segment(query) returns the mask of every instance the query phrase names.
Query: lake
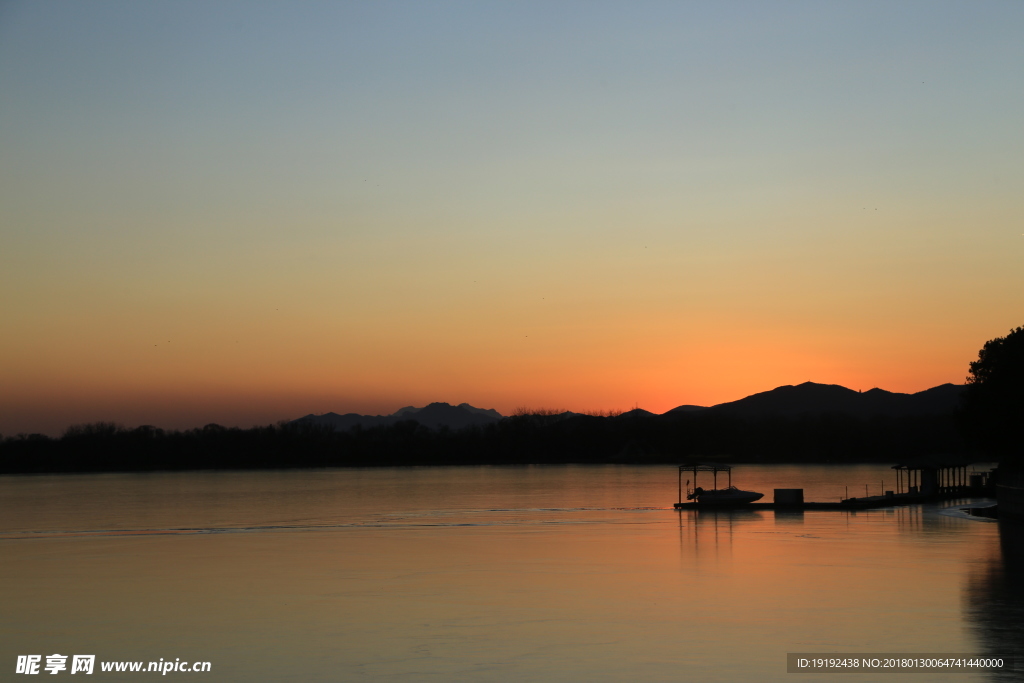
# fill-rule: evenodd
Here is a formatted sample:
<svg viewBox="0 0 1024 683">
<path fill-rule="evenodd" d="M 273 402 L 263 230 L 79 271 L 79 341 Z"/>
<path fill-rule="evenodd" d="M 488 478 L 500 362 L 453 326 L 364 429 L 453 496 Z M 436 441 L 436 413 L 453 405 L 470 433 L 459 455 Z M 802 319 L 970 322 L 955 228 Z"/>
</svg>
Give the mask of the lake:
<svg viewBox="0 0 1024 683">
<path fill-rule="evenodd" d="M 786 674 L 786 652 L 1013 654 L 1022 657 L 1024 545 L 1012 524 L 971 518 L 952 503 L 855 512 L 676 511 L 676 469 L 663 466 L 571 466 L 449 467 L 0 477 L 0 665 L 12 673 L 19 655 L 96 654 L 96 680 L 149 680 L 158 674 L 101 673 L 100 661 L 209 661 L 210 673 L 169 672 L 166 676 L 213 681 L 835 681 L 835 675 Z M 733 484 L 772 496 L 772 488 L 804 488 L 806 500 L 826 500 L 895 488 L 892 470 L 884 466 L 779 466 L 737 466 Z M 915 680 L 983 681 L 1024 679 L 1009 673 L 932 674 Z M 845 674 L 841 680 L 907 680 L 904 674 Z"/>
</svg>

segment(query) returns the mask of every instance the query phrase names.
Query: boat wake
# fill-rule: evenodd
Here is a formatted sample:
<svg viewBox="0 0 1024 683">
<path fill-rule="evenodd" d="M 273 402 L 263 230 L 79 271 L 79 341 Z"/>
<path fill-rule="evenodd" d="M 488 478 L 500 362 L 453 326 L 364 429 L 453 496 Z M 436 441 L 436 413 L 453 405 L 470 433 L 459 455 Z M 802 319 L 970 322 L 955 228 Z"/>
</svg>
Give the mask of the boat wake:
<svg viewBox="0 0 1024 683">
<path fill-rule="evenodd" d="M 103 529 L 23 530 L 0 532 L 0 541 L 102 537 L 225 534 L 314 531 L 327 531 L 360 528 L 398 529 L 424 527 L 474 527 L 624 523 L 621 519 L 575 517 L 558 517 L 563 514 L 619 512 L 671 511 L 668 507 L 621 507 L 605 508 L 581 507 L 577 508 L 539 508 L 517 509 L 499 508 L 478 510 L 428 511 L 398 514 L 364 520 L 330 523 L 318 523 L 314 522 L 227 526 Z M 547 518 L 536 515 L 556 515 Z M 486 517 L 474 521 L 473 517 Z M 497 518 L 485 519 L 495 514 Z"/>
</svg>

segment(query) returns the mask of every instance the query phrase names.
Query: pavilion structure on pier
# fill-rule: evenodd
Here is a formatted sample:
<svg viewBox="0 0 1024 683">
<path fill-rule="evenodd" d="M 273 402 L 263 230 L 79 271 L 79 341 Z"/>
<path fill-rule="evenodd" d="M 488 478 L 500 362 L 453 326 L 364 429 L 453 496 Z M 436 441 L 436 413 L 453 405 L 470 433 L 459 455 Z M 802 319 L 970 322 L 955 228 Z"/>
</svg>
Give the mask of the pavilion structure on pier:
<svg viewBox="0 0 1024 683">
<path fill-rule="evenodd" d="M 904 463 L 892 466 L 897 476 L 897 486 L 896 495 L 905 494 L 918 494 L 923 496 L 944 495 L 966 492 L 979 481 L 967 471 L 971 461 L 955 456 L 932 456 L 911 459 Z"/>
</svg>

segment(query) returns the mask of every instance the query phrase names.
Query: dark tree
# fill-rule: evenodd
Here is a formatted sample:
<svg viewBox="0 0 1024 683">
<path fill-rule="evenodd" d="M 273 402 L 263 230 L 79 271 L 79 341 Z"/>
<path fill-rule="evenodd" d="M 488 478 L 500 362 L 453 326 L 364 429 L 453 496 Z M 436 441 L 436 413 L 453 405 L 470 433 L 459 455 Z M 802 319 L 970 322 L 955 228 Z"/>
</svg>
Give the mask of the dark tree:
<svg viewBox="0 0 1024 683">
<path fill-rule="evenodd" d="M 1018 327 L 1004 337 L 999 337 L 986 342 L 980 351 L 978 360 L 971 363 L 964 394 L 962 415 L 968 436 L 983 449 L 1001 462 L 1024 462 L 1024 369 L 1024 328 Z"/>
</svg>

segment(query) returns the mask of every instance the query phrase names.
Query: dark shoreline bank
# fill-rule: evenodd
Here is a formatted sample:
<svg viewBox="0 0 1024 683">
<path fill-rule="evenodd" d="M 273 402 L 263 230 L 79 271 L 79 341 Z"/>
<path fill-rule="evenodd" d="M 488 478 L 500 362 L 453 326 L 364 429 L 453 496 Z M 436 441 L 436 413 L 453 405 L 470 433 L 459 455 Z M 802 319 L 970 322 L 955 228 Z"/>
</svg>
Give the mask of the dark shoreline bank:
<svg viewBox="0 0 1024 683">
<path fill-rule="evenodd" d="M 953 415 L 860 417 L 832 414 L 821 415 L 748 417 L 685 415 L 618 417 L 526 415 L 510 417 L 490 425 L 459 430 L 430 429 L 410 420 L 383 427 L 337 431 L 315 426 L 290 424 L 242 429 L 211 425 L 187 431 L 166 431 L 151 427 L 125 429 L 106 422 L 72 428 L 59 438 L 23 434 L 0 442 L 0 474 L 175 471 L 182 470 L 246 470 L 338 467 L 565 464 L 672 464 L 687 460 L 744 464 L 824 464 L 893 463 L 924 455 L 969 455 Z"/>
</svg>

